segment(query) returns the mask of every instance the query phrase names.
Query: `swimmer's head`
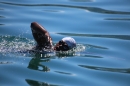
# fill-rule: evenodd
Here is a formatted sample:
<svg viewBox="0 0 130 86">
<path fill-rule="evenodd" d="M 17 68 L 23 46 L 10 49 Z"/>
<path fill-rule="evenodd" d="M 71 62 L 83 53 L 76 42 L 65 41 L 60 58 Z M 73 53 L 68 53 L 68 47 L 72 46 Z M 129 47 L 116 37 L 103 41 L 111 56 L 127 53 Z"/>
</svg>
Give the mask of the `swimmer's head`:
<svg viewBox="0 0 130 86">
<path fill-rule="evenodd" d="M 75 47 L 76 47 L 76 41 L 71 37 L 66 37 L 64 38 L 58 42 L 54 48 L 54 50 L 59 51 L 66 51 L 71 49 Z"/>
</svg>

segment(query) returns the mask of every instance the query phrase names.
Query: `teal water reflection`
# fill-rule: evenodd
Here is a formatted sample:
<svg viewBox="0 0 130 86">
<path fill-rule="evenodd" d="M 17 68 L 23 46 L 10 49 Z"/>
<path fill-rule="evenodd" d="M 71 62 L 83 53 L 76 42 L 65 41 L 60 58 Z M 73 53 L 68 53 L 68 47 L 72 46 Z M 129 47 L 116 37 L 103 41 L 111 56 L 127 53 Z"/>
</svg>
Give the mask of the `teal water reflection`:
<svg viewBox="0 0 130 86">
<path fill-rule="evenodd" d="M 0 3 L 0 85 L 5 86 L 20 86 L 18 85 L 27 86 L 88 86 L 129 86 L 130 82 L 130 47 L 130 12 L 130 5 L 128 0 L 93 0 L 49 0 L 45 1 L 41 0 L 24 0 L 20 1 L 16 0 L 1 0 Z M 77 47 L 73 53 L 67 52 L 62 53 L 58 52 L 48 53 L 47 54 L 39 52 L 27 52 L 27 50 L 32 49 L 36 44 L 32 36 L 30 28 L 30 23 L 35 21 L 42 25 L 49 31 L 55 45 L 62 38 L 67 36 L 71 36 L 75 39 L 77 43 Z"/>
<path fill-rule="evenodd" d="M 102 13 L 107 14 L 123 14 L 130 15 L 130 12 L 114 11 L 112 10 L 106 10 L 101 8 L 95 7 L 88 7 L 84 6 L 86 7 L 82 6 L 77 6 L 67 5 L 53 4 L 22 4 L 12 3 L 4 2 L 0 2 L 0 3 L 12 5 L 21 6 L 50 6 L 61 7 L 74 8 L 86 10 L 92 12 Z"/>
</svg>

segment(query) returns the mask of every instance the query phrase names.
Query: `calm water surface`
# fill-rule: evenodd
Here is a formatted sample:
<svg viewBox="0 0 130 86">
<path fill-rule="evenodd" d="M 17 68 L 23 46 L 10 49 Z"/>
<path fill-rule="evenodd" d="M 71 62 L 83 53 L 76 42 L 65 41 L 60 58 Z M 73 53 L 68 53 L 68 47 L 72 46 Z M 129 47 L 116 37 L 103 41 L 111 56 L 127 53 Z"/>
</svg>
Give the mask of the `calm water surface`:
<svg viewBox="0 0 130 86">
<path fill-rule="evenodd" d="M 0 86 L 62 86 L 130 86 L 130 25 L 130 0 L 45 0 L 9 0 L 0 0 Z M 34 53 L 20 52 L 22 50 L 31 49 L 35 44 L 30 28 L 30 23 L 35 21 L 44 26 L 50 33 L 53 39 L 54 44 L 64 37 L 69 36 L 74 37 L 78 45 L 76 53 L 64 55 L 52 53 L 42 55 Z"/>
</svg>

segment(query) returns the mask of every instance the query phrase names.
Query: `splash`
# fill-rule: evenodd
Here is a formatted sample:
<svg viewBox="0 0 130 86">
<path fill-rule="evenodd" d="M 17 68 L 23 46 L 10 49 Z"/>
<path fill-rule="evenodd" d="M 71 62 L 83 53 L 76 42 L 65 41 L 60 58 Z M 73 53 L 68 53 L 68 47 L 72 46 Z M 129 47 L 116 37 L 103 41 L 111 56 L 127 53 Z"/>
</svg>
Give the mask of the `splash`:
<svg viewBox="0 0 130 86">
<path fill-rule="evenodd" d="M 32 40 L 25 38 L 18 37 L 14 36 L 6 35 L 8 36 L 0 36 L 0 53 L 6 54 L 9 53 L 17 53 L 21 51 L 22 52 L 26 51 L 27 50 L 32 49 L 33 45 L 34 47 L 35 42 Z"/>
<path fill-rule="evenodd" d="M 62 52 L 53 52 L 55 51 L 51 52 L 35 51 L 30 53 L 30 52 L 27 51 L 31 50 L 32 50 L 32 49 L 35 45 L 35 41 L 27 38 L 25 38 L 18 36 L 19 37 L 15 36 L 5 35 L 7 36 L 0 36 L 0 54 L 5 55 L 13 55 L 11 54 L 19 56 L 18 55 L 26 56 L 33 55 L 37 56 L 36 55 L 36 54 L 40 57 L 47 57 L 58 56 L 75 55 L 75 53 L 81 52 L 85 50 L 86 48 L 87 47 L 81 44 L 77 44 L 76 48 L 74 48 L 68 51 Z"/>
</svg>

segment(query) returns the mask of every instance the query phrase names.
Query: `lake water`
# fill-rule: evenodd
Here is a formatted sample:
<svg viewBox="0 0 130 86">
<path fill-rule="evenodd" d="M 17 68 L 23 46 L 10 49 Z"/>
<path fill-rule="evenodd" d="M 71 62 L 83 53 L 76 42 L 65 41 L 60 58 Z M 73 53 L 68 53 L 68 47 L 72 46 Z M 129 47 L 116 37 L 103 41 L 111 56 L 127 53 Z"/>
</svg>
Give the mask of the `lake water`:
<svg viewBox="0 0 130 86">
<path fill-rule="evenodd" d="M 130 86 L 130 0 L 0 0 L 0 86 Z M 38 22 L 48 30 L 53 39 L 54 44 L 64 37 L 69 36 L 73 37 L 77 43 L 77 50 L 79 50 L 74 53 L 64 54 L 48 53 L 50 54 L 38 54 L 34 53 L 20 52 L 22 50 L 31 49 L 35 44 L 30 28 L 30 23 L 34 21 Z"/>
</svg>

